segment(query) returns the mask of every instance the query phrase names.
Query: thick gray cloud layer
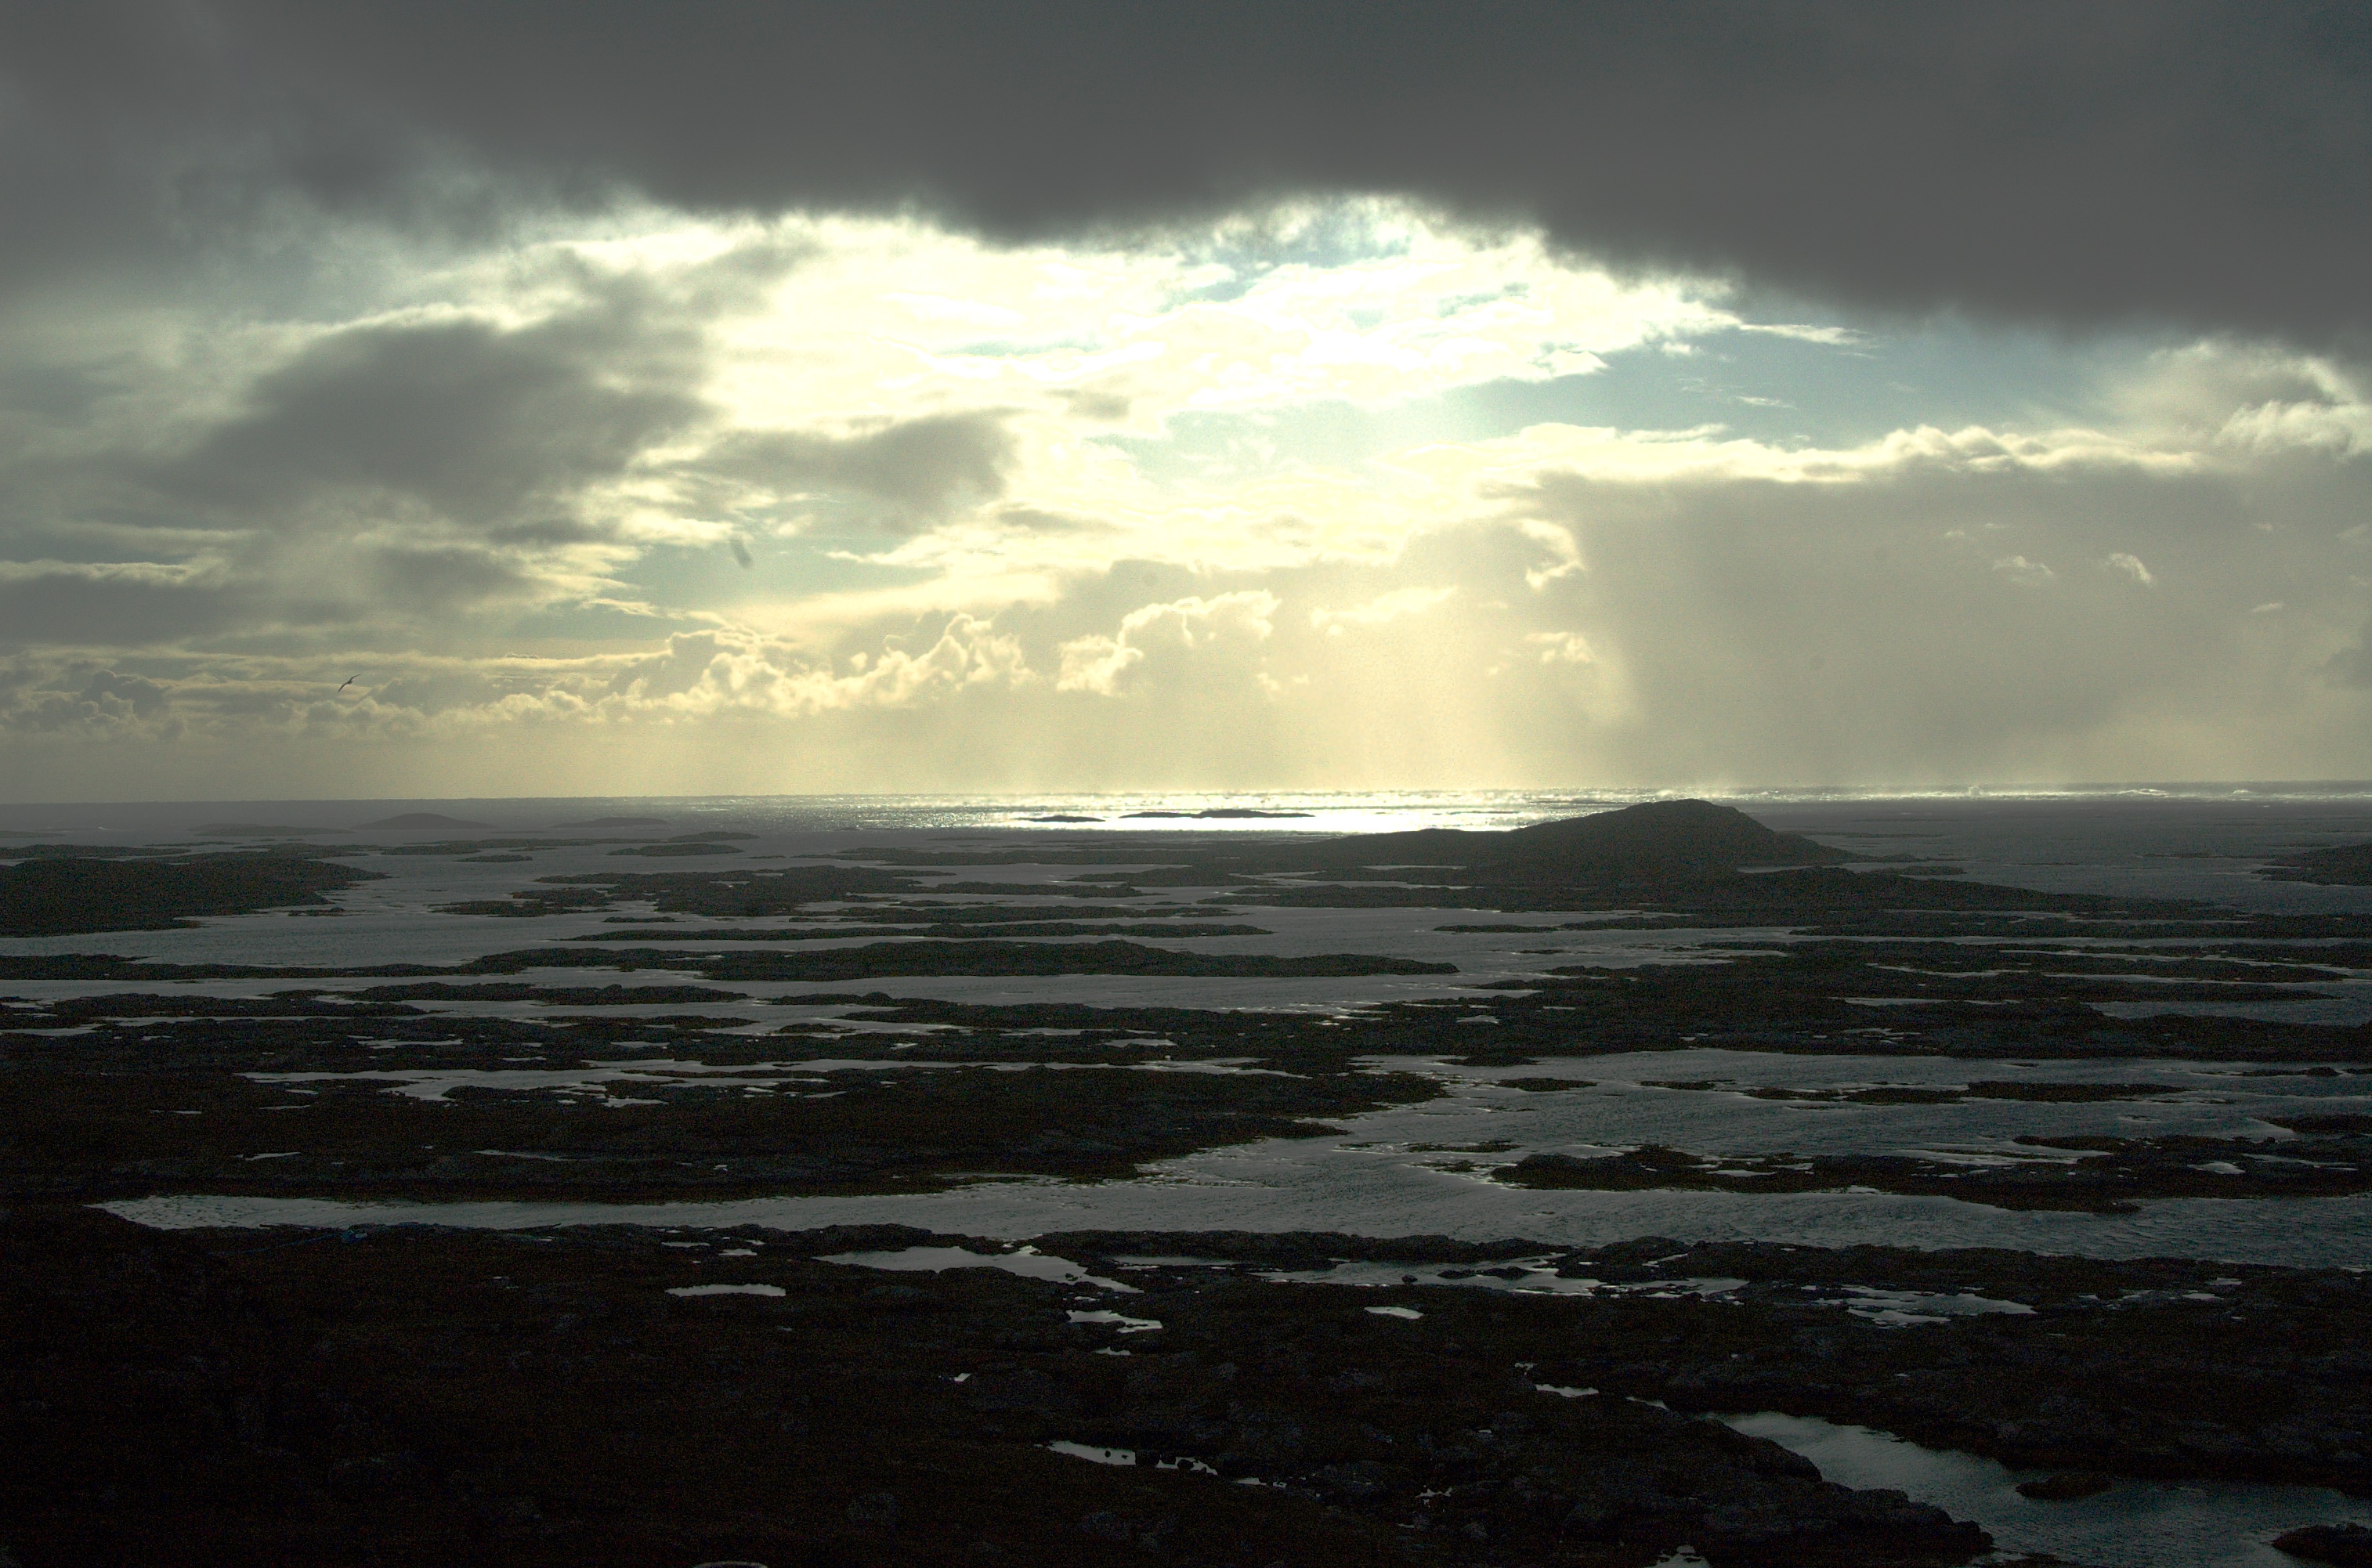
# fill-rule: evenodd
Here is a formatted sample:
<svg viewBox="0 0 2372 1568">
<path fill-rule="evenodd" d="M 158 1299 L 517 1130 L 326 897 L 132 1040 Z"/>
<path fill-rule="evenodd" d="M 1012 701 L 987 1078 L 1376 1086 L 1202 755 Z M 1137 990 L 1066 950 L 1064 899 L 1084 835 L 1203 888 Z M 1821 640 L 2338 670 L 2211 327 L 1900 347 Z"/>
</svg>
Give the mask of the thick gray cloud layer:
<svg viewBox="0 0 2372 1568">
<path fill-rule="evenodd" d="M 645 379 L 633 376 L 637 322 L 576 317 L 508 333 L 471 321 L 360 328 L 330 335 L 253 385 L 250 410 L 210 433 L 201 447 L 163 469 L 168 489 L 268 516 L 325 491 L 355 490 L 410 497 L 442 516 L 485 527 L 533 528 L 539 502 L 551 506 L 593 480 L 614 473 L 655 436 L 687 423 L 700 409 L 673 376 Z"/>
<path fill-rule="evenodd" d="M 702 468 L 792 492 L 810 488 L 854 490 L 889 503 L 898 515 L 891 522 L 929 517 L 958 498 L 986 499 L 1001 494 L 1012 455 L 1012 437 L 993 412 L 926 416 L 900 423 L 878 419 L 852 435 L 834 436 L 793 432 L 745 432 L 728 439 L 703 458 Z"/>
<path fill-rule="evenodd" d="M 2372 324 L 2360 272 L 2372 233 L 2372 11 L 2359 5 L 2156 1 L 1978 5 L 1424 3 L 967 5 L 328 4 L 321 0 L 117 0 L 116 5 L 0 6 L 1 203 L 12 214 L 9 269 L 22 281 L 107 258 L 176 255 L 267 222 L 287 196 L 413 227 L 480 225 L 521 195 L 601 203 L 627 189 L 678 206 L 749 209 L 919 204 L 994 233 L 1043 233 L 1210 213 L 1276 194 L 1346 190 L 1409 193 L 1479 217 L 1538 222 L 1561 241 L 1621 260 L 1706 268 L 1858 306 L 1949 307 L 2079 323 L 2141 316 L 2329 343 Z"/>
<path fill-rule="evenodd" d="M 2372 224 L 2372 12 L 2361 6 L 1668 5 L 350 5 L 278 0 L 0 5 L 0 797 L 150 787 L 176 792 L 712 789 L 1768 782 L 2364 776 L 2372 728 L 2372 312 L 2355 273 Z"/>
</svg>

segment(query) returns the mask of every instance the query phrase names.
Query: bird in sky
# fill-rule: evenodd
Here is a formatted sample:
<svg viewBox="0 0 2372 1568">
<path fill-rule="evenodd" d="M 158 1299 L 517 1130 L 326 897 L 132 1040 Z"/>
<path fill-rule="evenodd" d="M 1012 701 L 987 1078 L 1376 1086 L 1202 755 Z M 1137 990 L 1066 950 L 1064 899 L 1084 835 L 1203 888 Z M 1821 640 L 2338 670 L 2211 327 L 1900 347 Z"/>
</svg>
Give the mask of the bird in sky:
<svg viewBox="0 0 2372 1568">
<path fill-rule="evenodd" d="M 358 675 L 348 677 L 337 690 L 336 695 L 342 695 L 346 687 L 352 685 L 359 679 Z"/>
</svg>

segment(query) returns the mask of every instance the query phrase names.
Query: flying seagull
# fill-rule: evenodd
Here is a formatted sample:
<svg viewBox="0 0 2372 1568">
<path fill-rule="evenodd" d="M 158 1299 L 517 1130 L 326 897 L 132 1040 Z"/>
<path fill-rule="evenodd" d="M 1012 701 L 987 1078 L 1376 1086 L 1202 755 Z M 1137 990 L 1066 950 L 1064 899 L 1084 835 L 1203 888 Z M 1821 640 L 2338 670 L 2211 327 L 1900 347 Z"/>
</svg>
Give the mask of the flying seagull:
<svg viewBox="0 0 2372 1568">
<path fill-rule="evenodd" d="M 358 674 L 348 678 L 337 690 L 336 695 L 342 695 L 346 687 L 352 685 L 359 679 Z"/>
</svg>

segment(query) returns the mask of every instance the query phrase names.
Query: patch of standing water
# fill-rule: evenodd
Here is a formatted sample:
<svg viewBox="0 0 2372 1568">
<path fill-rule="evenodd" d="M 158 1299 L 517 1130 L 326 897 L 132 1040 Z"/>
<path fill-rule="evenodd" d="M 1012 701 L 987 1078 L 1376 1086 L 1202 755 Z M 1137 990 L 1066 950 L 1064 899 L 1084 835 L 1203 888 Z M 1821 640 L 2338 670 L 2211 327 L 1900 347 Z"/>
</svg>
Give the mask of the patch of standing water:
<svg viewBox="0 0 2372 1568">
<path fill-rule="evenodd" d="M 1857 1194 L 1544 1191 L 1492 1187 L 1434 1172 L 1413 1172 L 1424 1181 L 1382 1180 L 1314 1156 L 1223 1181 L 1224 1169 L 1260 1162 L 1218 1156 L 1177 1164 L 1146 1178 L 1094 1184 L 1006 1181 L 926 1194 L 791 1197 L 649 1203 L 482 1200 L 430 1202 L 177 1192 L 98 1205 L 128 1220 L 163 1229 L 425 1224 L 492 1230 L 610 1224 L 802 1230 L 822 1225 L 892 1224 L 1010 1240 L 1074 1230 L 1342 1231 L 1379 1237 L 1437 1235 L 1475 1241 L 1523 1237 L 1549 1246 L 1596 1247 L 1651 1235 L 1686 1241 L 1776 1241 L 1812 1246 L 1982 1247 L 2105 1259 L 2169 1257 L 2306 1267 L 2361 1267 L 2372 1259 L 2372 1194 L 2313 1200 L 2171 1200 L 2145 1202 L 2134 1216 L 1990 1209 L 1943 1199 Z"/>
<path fill-rule="evenodd" d="M 1369 1287 L 1399 1285 L 1469 1286 L 1529 1294 L 1580 1295 L 1640 1294 L 1665 1300 L 1689 1295 L 1711 1298 L 1729 1295 L 1749 1282 L 1737 1278 L 1688 1277 L 1611 1283 L 1596 1278 L 1562 1276 L 1552 1260 L 1531 1260 L 1481 1269 L 1345 1260 L 1323 1270 L 1262 1271 L 1255 1276 L 1269 1283 L 1320 1283 Z"/>
<path fill-rule="evenodd" d="M 1110 1310 L 1073 1310 L 1067 1312 L 1067 1321 L 1076 1324 L 1097 1324 L 1116 1326 L 1118 1333 L 1124 1334 L 1157 1331 L 1164 1328 L 1160 1320 L 1133 1318 Z"/>
<path fill-rule="evenodd" d="M 1885 1328 L 1946 1321 L 1948 1318 L 1994 1314 L 2033 1315 L 2033 1307 L 2020 1303 L 1965 1294 L 1948 1295 L 1911 1291 L 1886 1291 L 1868 1286 L 1842 1286 L 1853 1299 L 1841 1303 L 1847 1311 Z"/>
<path fill-rule="evenodd" d="M 1718 1418 L 1743 1433 L 1774 1441 L 1813 1461 L 1826 1479 L 1855 1489 L 1891 1488 L 1985 1527 L 2002 1551 L 2051 1554 L 2103 1568 L 2296 1568 L 2295 1560 L 2270 1546 L 2273 1537 L 2306 1525 L 2372 1520 L 2372 1507 L 2325 1488 L 2238 1482 L 2168 1482 L 2122 1480 L 2098 1496 L 2059 1503 L 2028 1499 L 2015 1486 L 2046 1472 L 2016 1469 L 1971 1454 L 1923 1447 L 1886 1434 L 1812 1418 L 1765 1412 Z"/>
<path fill-rule="evenodd" d="M 1100 1464 L 1118 1466 L 1134 1466 L 1136 1462 L 1136 1455 L 1133 1449 L 1087 1445 L 1064 1440 L 1053 1440 L 1045 1446 L 1054 1452 Z"/>
<path fill-rule="evenodd" d="M 1086 1272 L 1080 1266 L 1065 1259 L 1039 1253 L 1034 1247 L 1024 1246 L 1009 1253 L 983 1254 L 955 1247 L 915 1247 L 894 1250 L 849 1252 L 820 1257 L 819 1261 L 892 1271 L 937 1272 L 953 1268 L 992 1268 L 1028 1277 L 1064 1283 L 1083 1283 L 1116 1293 L 1140 1294 L 1136 1286 Z"/>
<path fill-rule="evenodd" d="M 699 1297 L 731 1295 L 743 1295 L 782 1298 L 786 1293 L 783 1286 L 762 1283 L 715 1283 L 669 1288 L 668 1295 L 681 1297 Z"/>
<path fill-rule="evenodd" d="M 1138 1453 L 1135 1449 L 1088 1445 L 1064 1440 L 1053 1440 L 1045 1445 L 1051 1451 L 1100 1464 L 1131 1467 L 1138 1465 Z M 1157 1458 L 1152 1467 L 1160 1469 L 1181 1469 L 1211 1475 L 1220 1473 L 1208 1464 L 1192 1458 Z"/>
</svg>

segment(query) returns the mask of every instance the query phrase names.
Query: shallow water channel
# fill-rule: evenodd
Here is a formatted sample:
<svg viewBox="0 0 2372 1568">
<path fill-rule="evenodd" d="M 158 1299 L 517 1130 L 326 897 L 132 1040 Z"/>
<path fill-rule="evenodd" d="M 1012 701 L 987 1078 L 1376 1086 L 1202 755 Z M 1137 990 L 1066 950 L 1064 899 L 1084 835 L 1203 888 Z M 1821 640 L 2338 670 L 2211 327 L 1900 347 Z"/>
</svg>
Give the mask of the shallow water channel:
<svg viewBox="0 0 2372 1568">
<path fill-rule="evenodd" d="M 1867 1428 L 1772 1412 L 1721 1417 L 1737 1430 L 1774 1441 L 1813 1461 L 1828 1480 L 1856 1489 L 1892 1488 L 1984 1527 L 2003 1551 L 2048 1553 L 2098 1568 L 2297 1568 L 2298 1561 L 2271 1547 L 2273 1538 L 2293 1528 L 2319 1523 L 2372 1522 L 2372 1503 L 2322 1488 L 2237 1482 L 2118 1481 L 2107 1493 L 2066 1503 L 2036 1501 L 2017 1493 L 2016 1485 L 2046 1472 L 2016 1469 L 1968 1453 L 1926 1448 Z"/>
</svg>

